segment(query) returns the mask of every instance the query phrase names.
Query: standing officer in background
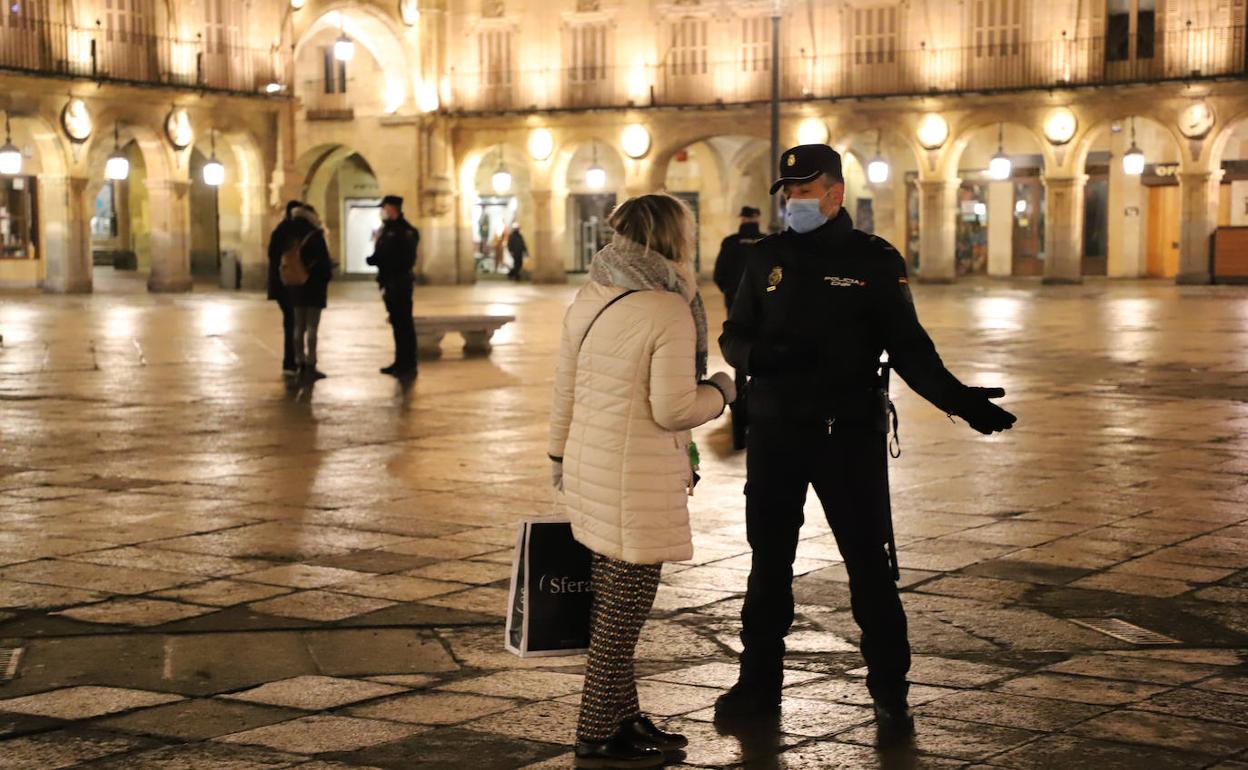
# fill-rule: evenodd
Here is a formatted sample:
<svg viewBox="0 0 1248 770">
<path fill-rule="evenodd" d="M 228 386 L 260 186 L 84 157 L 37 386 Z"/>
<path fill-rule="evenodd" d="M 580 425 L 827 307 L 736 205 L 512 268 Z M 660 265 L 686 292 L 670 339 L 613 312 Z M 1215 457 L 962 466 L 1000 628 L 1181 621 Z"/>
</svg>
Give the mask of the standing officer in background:
<svg viewBox="0 0 1248 770">
<path fill-rule="evenodd" d="M 395 358 L 392 364 L 381 369 L 381 373 L 401 377 L 411 377 L 417 374 L 416 339 L 412 314 L 413 271 L 421 233 L 404 218 L 402 211 L 403 198 L 388 194 L 382 201 L 384 223 L 376 241 L 373 255 L 365 261 L 378 268 L 377 280 L 382 290 L 395 344 Z"/>
<path fill-rule="evenodd" d="M 874 700 L 877 725 L 883 734 L 904 735 L 914 730 L 907 703 L 910 656 L 906 619 L 898 592 L 887 475 L 887 400 L 880 374 L 880 355 L 887 350 L 891 364 L 920 396 L 984 434 L 1010 429 L 1016 417 L 988 400 L 1004 396 L 1004 390 L 966 387 L 946 369 L 915 313 L 903 257 L 884 240 L 857 230 L 842 205 L 845 193 L 840 154 L 825 145 L 800 145 L 780 156 L 780 177 L 770 192 L 784 188 L 788 229 L 755 245 L 719 343 L 728 363 L 751 376 L 750 428 L 747 455 L 746 522 L 753 558 L 742 616 L 740 681 L 716 702 L 716 716 L 726 718 L 777 713 L 780 707 L 785 639 L 793 619 L 792 569 L 808 486 L 814 485 L 848 572 L 852 614 L 861 630 L 860 648 L 868 666 L 867 686 Z"/>
<path fill-rule="evenodd" d="M 747 254 L 750 248 L 763 238 L 759 225 L 760 210 L 749 206 L 743 206 L 739 212 L 740 224 L 738 232 L 724 238 L 715 265 L 713 279 L 723 294 L 727 310 L 731 312 L 733 301 L 745 270 Z M 733 446 L 737 451 L 746 447 L 746 428 L 748 418 L 746 412 L 746 375 L 744 370 L 738 368 L 735 373 L 735 381 L 738 397 L 730 407 L 732 416 Z"/>
</svg>

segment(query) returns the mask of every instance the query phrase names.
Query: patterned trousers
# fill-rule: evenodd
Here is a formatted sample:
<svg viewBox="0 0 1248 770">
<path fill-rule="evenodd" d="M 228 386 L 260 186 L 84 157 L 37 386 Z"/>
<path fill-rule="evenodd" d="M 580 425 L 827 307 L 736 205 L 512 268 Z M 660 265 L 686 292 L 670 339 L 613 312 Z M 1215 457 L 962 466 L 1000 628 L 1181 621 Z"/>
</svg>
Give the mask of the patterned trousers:
<svg viewBox="0 0 1248 770">
<path fill-rule="evenodd" d="M 592 583 L 594 594 L 591 615 L 590 646 L 577 730 L 577 741 L 604 742 L 613 735 L 622 721 L 640 715 L 640 710 L 635 680 L 634 656 L 641 629 L 653 605 L 660 579 L 661 564 L 639 565 L 612 559 L 595 554 L 593 558 Z"/>
</svg>

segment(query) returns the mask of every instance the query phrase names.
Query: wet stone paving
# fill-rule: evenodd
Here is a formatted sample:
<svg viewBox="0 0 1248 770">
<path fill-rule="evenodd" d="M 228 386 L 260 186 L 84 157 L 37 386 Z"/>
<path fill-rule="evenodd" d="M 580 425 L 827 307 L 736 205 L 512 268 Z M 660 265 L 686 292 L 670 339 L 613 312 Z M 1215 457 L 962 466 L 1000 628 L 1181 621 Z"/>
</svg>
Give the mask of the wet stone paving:
<svg viewBox="0 0 1248 770">
<path fill-rule="evenodd" d="M 257 296 L 200 291 L 183 297 L 120 293 L 73 297 L 7 294 L 0 303 L 0 647 L 21 651 L 0 664 L 0 770 L 69 768 L 195 770 L 415 768 L 568 768 L 584 658 L 519 659 L 503 650 L 502 622 L 518 521 L 552 515 L 545 424 L 560 320 L 574 289 L 492 285 L 417 290 L 417 313 L 514 312 L 490 358 L 463 358 L 453 335 L 409 389 L 376 373 L 388 360 L 388 328 L 372 287 L 337 283 L 322 325 L 321 366 L 330 376 L 312 389 L 286 387 L 279 375 L 280 329 L 276 307 Z M 791 639 L 783 714 L 775 723 L 716 728 L 710 706 L 734 680 L 739 608 L 750 564 L 743 523 L 744 457 L 730 452 L 727 417 L 700 429 L 704 481 L 691 503 L 697 553 L 690 563 L 670 564 L 638 653 L 642 708 L 692 741 L 682 763 L 691 767 L 804 768 L 1248 770 L 1248 325 L 1248 289 L 1096 282 L 1077 287 L 972 282 L 915 288 L 920 313 L 953 370 L 971 384 L 1007 386 L 1018 429 L 989 440 L 950 420 L 895 381 L 904 454 L 892 464 L 893 500 L 915 662 L 912 677 L 918 731 L 912 745 L 877 748 L 841 559 L 812 496 L 796 569 L 797 620 Z M 1174 640 L 1162 645 L 1135 645 L 1084 625 L 1116 617 Z M 712 328 L 723 321 L 711 289 Z"/>
</svg>

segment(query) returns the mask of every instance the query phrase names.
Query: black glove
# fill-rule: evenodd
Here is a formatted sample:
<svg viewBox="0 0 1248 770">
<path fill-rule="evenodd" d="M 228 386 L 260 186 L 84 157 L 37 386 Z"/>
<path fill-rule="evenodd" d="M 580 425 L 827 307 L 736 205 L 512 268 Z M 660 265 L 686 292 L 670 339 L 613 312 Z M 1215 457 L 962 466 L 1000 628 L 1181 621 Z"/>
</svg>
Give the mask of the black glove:
<svg viewBox="0 0 1248 770">
<path fill-rule="evenodd" d="M 818 348 L 808 341 L 794 338 L 778 339 L 761 340 L 752 347 L 750 354 L 750 373 L 755 376 L 785 372 L 796 372 L 812 370 L 818 366 Z"/>
<path fill-rule="evenodd" d="M 1011 429 L 1017 419 L 1013 414 L 995 404 L 990 400 L 1005 397 L 1005 389 L 999 388 L 967 387 L 959 400 L 959 404 L 955 414 L 963 419 L 975 430 L 986 435 Z"/>
</svg>

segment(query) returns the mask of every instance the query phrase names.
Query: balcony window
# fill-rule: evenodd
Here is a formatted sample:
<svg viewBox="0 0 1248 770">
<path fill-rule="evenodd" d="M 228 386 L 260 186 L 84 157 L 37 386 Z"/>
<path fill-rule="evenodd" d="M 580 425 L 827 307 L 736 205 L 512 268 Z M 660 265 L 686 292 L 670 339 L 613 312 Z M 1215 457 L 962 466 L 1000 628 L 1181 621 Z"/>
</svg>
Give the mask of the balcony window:
<svg viewBox="0 0 1248 770">
<path fill-rule="evenodd" d="M 853 35 L 852 48 L 855 65 L 892 64 L 896 61 L 898 43 L 897 12 L 896 5 L 871 8 L 854 8 L 853 13 Z"/>
<path fill-rule="evenodd" d="M 667 58 L 667 74 L 678 77 L 688 77 L 708 74 L 708 23 L 705 19 L 686 18 L 670 22 L 670 46 Z"/>
<path fill-rule="evenodd" d="M 323 47 L 322 52 L 324 64 L 324 70 L 323 89 L 325 94 L 345 94 L 347 90 L 347 62 L 338 59 L 334 56 L 333 45 Z"/>
<path fill-rule="evenodd" d="M 586 84 L 607 80 L 608 52 L 608 24 L 584 24 L 568 28 L 569 48 L 569 79 L 572 84 Z"/>
<path fill-rule="evenodd" d="M 1107 61 L 1127 61 L 1135 59 L 1153 59 L 1155 51 L 1156 0 L 1109 0 L 1107 6 L 1106 43 L 1106 52 L 1105 57 Z"/>
<path fill-rule="evenodd" d="M 508 29 L 491 29 L 479 33 L 479 64 L 484 85 L 496 88 L 510 86 L 512 79 L 512 31 Z"/>
<path fill-rule="evenodd" d="M 1022 0 L 973 0 L 972 35 L 974 51 L 977 58 L 995 58 L 1019 56 L 1021 48 L 1022 26 Z"/>
<path fill-rule="evenodd" d="M 741 71 L 747 73 L 769 72 L 770 68 L 771 56 L 771 41 L 772 21 L 770 17 L 764 16 L 750 16 L 742 19 L 742 50 Z"/>
</svg>

